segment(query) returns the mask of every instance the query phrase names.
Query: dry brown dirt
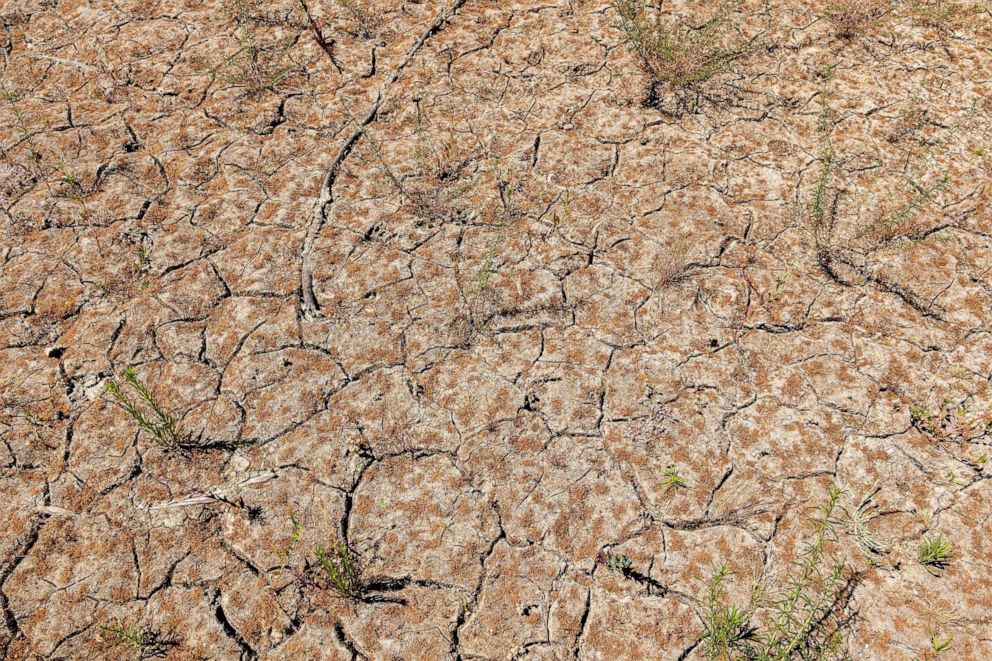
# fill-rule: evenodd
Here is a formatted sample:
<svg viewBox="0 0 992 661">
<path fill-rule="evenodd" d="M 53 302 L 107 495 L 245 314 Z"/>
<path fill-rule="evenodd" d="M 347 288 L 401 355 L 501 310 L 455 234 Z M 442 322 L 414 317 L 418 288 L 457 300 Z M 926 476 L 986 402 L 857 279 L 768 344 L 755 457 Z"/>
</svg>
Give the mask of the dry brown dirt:
<svg viewBox="0 0 992 661">
<path fill-rule="evenodd" d="M 988 184 L 992 170 L 992 9 L 982 1 L 898 0 L 849 31 L 812 0 L 747 0 L 733 11 L 734 30 L 755 40 L 748 52 L 702 85 L 688 105 L 651 86 L 609 0 L 377 0 L 373 3 L 310 0 L 311 25 L 298 0 L 9 0 L 0 4 L 3 97 L 0 101 L 0 651 L 6 659 L 127 659 L 158 653 L 172 659 L 698 659 L 706 656 L 706 581 L 722 563 L 730 570 L 727 599 L 745 609 L 753 585 L 782 590 L 816 529 L 816 512 L 834 485 L 842 490 L 823 549 L 846 564 L 838 653 L 858 659 L 992 658 L 990 406 L 992 402 L 992 227 Z M 107 392 L 128 366 L 186 429 L 183 448 L 159 445 Z M 335 592 L 314 551 L 346 543 L 359 575 L 356 599 Z M 919 563 L 918 547 L 939 533 L 954 550 L 944 570 Z M 705 2 L 666 2 L 665 13 L 692 22 Z M 773 599 L 752 613 L 760 631 L 774 621 Z"/>
</svg>

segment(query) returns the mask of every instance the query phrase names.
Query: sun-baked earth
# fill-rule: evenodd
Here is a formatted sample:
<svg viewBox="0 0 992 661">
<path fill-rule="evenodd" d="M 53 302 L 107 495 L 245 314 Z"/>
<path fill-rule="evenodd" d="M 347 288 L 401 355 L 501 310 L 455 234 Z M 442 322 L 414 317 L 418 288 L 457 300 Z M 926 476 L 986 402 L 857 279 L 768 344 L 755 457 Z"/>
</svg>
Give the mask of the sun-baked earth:
<svg viewBox="0 0 992 661">
<path fill-rule="evenodd" d="M 725 563 L 729 601 L 746 609 L 753 586 L 787 587 L 833 485 L 843 489 L 824 550 L 846 564 L 839 651 L 858 659 L 992 658 L 992 442 L 992 214 L 992 12 L 987 2 L 908 0 L 887 3 L 848 31 L 831 6 L 812 0 L 747 0 L 729 18 L 749 50 L 675 104 L 673 90 L 651 85 L 610 0 L 309 1 L 309 20 L 299 0 L 10 0 L 0 3 L 0 205 L 0 655 L 7 659 L 125 659 L 157 654 L 179 659 L 702 659 L 706 652 L 706 579 Z M 129 367 L 184 427 L 183 449 L 157 443 L 106 390 Z M 354 561 L 362 594 L 342 596 L 320 567 L 315 549 L 345 544 Z M 666 2 L 665 15 L 697 26 L 714 3 Z M 919 562 L 919 547 L 939 534 L 954 550 L 944 567 Z M 771 600 L 752 613 L 761 630 L 775 620 Z"/>
</svg>

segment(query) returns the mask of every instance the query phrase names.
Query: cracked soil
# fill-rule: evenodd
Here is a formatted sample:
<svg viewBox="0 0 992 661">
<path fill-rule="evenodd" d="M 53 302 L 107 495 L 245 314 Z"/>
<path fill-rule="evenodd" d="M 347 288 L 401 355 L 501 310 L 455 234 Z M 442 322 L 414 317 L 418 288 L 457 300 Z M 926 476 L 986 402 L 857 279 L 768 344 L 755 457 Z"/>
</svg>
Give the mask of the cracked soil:
<svg viewBox="0 0 992 661">
<path fill-rule="evenodd" d="M 729 570 L 726 599 L 744 609 L 755 585 L 780 590 L 804 554 L 831 487 L 842 489 L 824 551 L 847 568 L 836 657 L 883 659 L 992 659 L 992 210 L 992 4 L 959 0 L 892 0 L 850 34 L 839 28 L 833 4 L 811 0 L 747 0 L 733 4 L 733 30 L 752 41 L 748 52 L 683 98 L 651 84 L 610 0 L 0 0 L 0 653 L 6 659 L 704 659 L 707 655 L 707 581 L 721 564 Z M 106 390 L 128 367 L 183 427 L 183 448 L 157 443 Z M 336 590 L 315 552 L 344 546 L 359 577 L 353 599 Z M 664 2 L 664 16 L 698 27 L 717 2 Z M 939 535 L 954 548 L 944 567 L 920 562 L 919 546 Z M 752 611 L 756 629 L 775 621 L 769 601 Z"/>
</svg>

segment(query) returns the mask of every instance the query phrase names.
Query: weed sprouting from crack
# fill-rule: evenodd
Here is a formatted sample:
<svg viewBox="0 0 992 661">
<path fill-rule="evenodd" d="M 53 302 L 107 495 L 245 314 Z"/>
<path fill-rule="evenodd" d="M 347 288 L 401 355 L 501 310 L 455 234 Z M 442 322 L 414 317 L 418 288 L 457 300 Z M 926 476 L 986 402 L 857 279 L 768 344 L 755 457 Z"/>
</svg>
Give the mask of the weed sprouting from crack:
<svg viewBox="0 0 992 661">
<path fill-rule="evenodd" d="M 689 487 L 687 483 L 679 473 L 679 469 L 676 465 L 671 465 L 666 468 L 664 473 L 663 490 L 665 493 L 680 489 L 688 489 Z"/>
<path fill-rule="evenodd" d="M 708 659 L 731 658 L 734 654 L 750 658 L 754 654 L 756 643 L 756 629 L 751 623 L 753 613 L 760 600 L 761 592 L 760 588 L 753 589 L 750 605 L 744 610 L 730 603 L 726 587 L 726 581 L 732 575 L 726 565 L 720 565 L 706 582 L 707 594 L 703 610 L 704 631 L 703 636 L 703 651 Z"/>
<path fill-rule="evenodd" d="M 910 219 L 926 205 L 934 203 L 937 195 L 946 188 L 950 180 L 949 176 L 943 175 L 928 187 L 911 178 L 907 181 L 911 190 L 910 199 L 895 211 L 875 222 L 863 233 L 875 237 L 880 243 L 899 235 L 902 228 Z"/>
<path fill-rule="evenodd" d="M 887 197 L 876 205 L 883 208 L 872 220 L 862 221 L 858 215 L 851 217 L 841 211 L 841 197 L 847 190 L 834 183 L 838 176 L 840 159 L 831 140 L 833 124 L 830 107 L 830 85 L 835 64 L 821 74 L 824 81 L 821 96 L 819 161 L 820 169 L 814 187 L 802 205 L 800 214 L 807 220 L 815 244 L 818 264 L 837 283 L 847 286 L 861 286 L 871 283 L 883 290 L 895 293 L 922 315 L 940 318 L 939 308 L 911 291 L 880 276 L 867 266 L 873 253 L 904 239 L 911 243 L 924 240 L 930 233 L 921 230 L 921 225 L 909 222 L 930 204 L 938 204 L 938 196 L 950 184 L 951 178 L 943 177 L 928 185 L 921 183 L 929 163 L 929 158 L 918 173 L 908 179 L 909 194 L 902 204 L 889 206 Z M 866 193 L 881 198 L 881 191 L 870 186 Z"/>
<path fill-rule="evenodd" d="M 405 599 L 385 596 L 376 593 L 400 590 L 409 583 L 410 578 L 369 577 L 363 576 L 363 570 L 356 554 L 347 543 L 343 542 L 329 548 L 317 545 L 314 551 L 316 566 L 307 561 L 307 575 L 295 575 L 300 584 L 316 587 L 322 590 L 328 590 L 341 598 L 357 602 L 372 603 L 388 603 L 405 604 Z M 291 513 L 290 518 L 293 528 L 289 544 L 273 548 L 276 554 L 287 567 L 306 531 L 295 513 Z"/>
<path fill-rule="evenodd" d="M 704 627 L 703 642 L 706 655 L 711 659 L 744 658 L 765 661 L 785 661 L 793 659 L 825 659 L 843 656 L 843 647 L 850 618 L 846 608 L 858 576 L 850 574 L 844 563 L 827 554 L 826 543 L 836 540 L 835 515 L 843 490 L 835 486 L 830 492 L 828 499 L 819 509 L 815 531 L 787 578 L 784 589 L 766 605 L 771 611 L 770 625 L 761 629 L 752 624 L 754 613 L 766 604 L 766 587 L 759 583 L 752 591 L 751 602 L 747 608 L 741 609 L 730 604 L 724 585 L 730 574 L 725 567 L 719 567 L 709 579 L 706 602 L 702 604 Z"/>
<path fill-rule="evenodd" d="M 911 4 L 909 11 L 910 15 L 916 23 L 939 32 L 943 35 L 965 27 L 974 22 L 976 18 L 983 10 L 980 3 L 962 3 L 957 0 L 914 0 Z"/>
<path fill-rule="evenodd" d="M 140 278 L 140 288 L 146 291 L 151 284 L 147 277 L 141 277 L 147 274 L 150 264 L 150 260 L 147 248 L 143 245 L 139 245 L 134 252 L 134 260 L 129 267 L 130 280 L 136 280 Z"/>
<path fill-rule="evenodd" d="M 357 600 L 362 597 L 364 589 L 360 571 L 350 550 L 345 544 L 341 544 L 329 550 L 321 546 L 317 546 L 315 553 L 319 565 L 330 581 L 330 588 L 343 597 L 350 599 Z"/>
<path fill-rule="evenodd" d="M 414 179 L 414 183 L 405 191 L 420 222 L 430 225 L 458 217 L 463 212 L 456 203 L 463 193 L 471 187 L 471 182 L 461 181 L 467 170 L 476 158 L 472 155 L 464 156 L 458 153 L 456 143 L 450 140 L 438 145 L 428 138 L 426 119 L 420 97 L 415 97 L 417 116 L 417 147 L 414 154 L 418 167 L 418 172 Z"/>
<path fill-rule="evenodd" d="M 930 625 L 930 633 L 927 646 L 922 655 L 915 657 L 913 661 L 935 661 L 952 648 L 953 637 L 945 631 L 948 627 L 960 625 L 960 615 L 955 609 L 940 601 L 933 601 L 927 600 L 925 607 L 927 620 Z"/>
<path fill-rule="evenodd" d="M 107 381 L 107 392 L 135 421 L 141 430 L 151 435 L 158 446 L 166 447 L 178 447 L 185 444 L 187 436 L 177 417 L 156 398 L 146 384 L 139 379 L 133 367 L 127 367 L 121 377 L 122 381 L 112 378 Z M 125 384 L 137 395 L 137 399 L 132 399 L 127 393 Z"/>
<path fill-rule="evenodd" d="M 837 487 L 832 487 L 826 503 L 819 508 L 820 516 L 814 520 L 816 527 L 813 538 L 807 545 L 802 558 L 794 563 L 795 571 L 789 578 L 789 587 L 783 596 L 773 604 L 774 622 L 762 645 L 763 653 L 774 659 L 791 659 L 795 653 L 807 657 L 822 658 L 838 653 L 842 642 L 844 619 L 840 609 L 851 586 L 851 581 L 844 563 L 826 555 L 825 543 L 836 538 L 833 516 L 843 491 Z"/>
<path fill-rule="evenodd" d="M 915 657 L 913 661 L 934 661 L 945 652 L 951 649 L 953 641 L 952 637 L 943 637 L 938 633 L 935 632 L 930 636 L 928 648 L 924 652 L 923 657 Z"/>
<path fill-rule="evenodd" d="M 296 547 L 302 539 L 305 529 L 295 512 L 290 512 L 290 520 L 293 526 L 289 543 L 284 545 L 279 545 L 273 544 L 272 548 L 273 552 L 281 561 L 283 565 L 276 571 L 280 573 L 282 569 L 290 566 L 290 562 Z"/>
<path fill-rule="evenodd" d="M 881 488 L 877 484 L 867 495 L 862 498 L 855 510 L 845 510 L 846 516 L 845 526 L 848 532 L 856 542 L 863 555 L 872 565 L 876 564 L 881 556 L 889 552 L 889 547 L 876 537 L 869 527 L 870 522 L 882 515 L 873 499 Z"/>
<path fill-rule="evenodd" d="M 924 566 L 933 576 L 940 576 L 949 565 L 955 553 L 951 542 L 938 533 L 934 536 L 925 538 L 918 550 L 918 562 Z"/>
<path fill-rule="evenodd" d="M 722 3 L 708 20 L 699 25 L 691 25 L 681 21 L 666 21 L 643 0 L 616 0 L 615 5 L 626 40 L 651 80 L 649 98 L 659 101 L 663 90 L 676 96 L 680 112 L 696 112 L 702 97 L 703 86 L 719 74 L 730 71 L 736 62 L 754 50 L 757 37 L 749 39 L 735 34 L 731 14 L 740 4 Z"/>
<path fill-rule="evenodd" d="M 611 571 L 623 574 L 629 572 L 632 567 L 633 563 L 632 559 L 628 556 L 624 554 L 611 554 L 613 553 L 607 555 L 606 560 L 608 569 Z"/>
<path fill-rule="evenodd" d="M 88 192 L 82 183 L 69 168 L 69 166 L 64 159 L 60 159 L 54 166 L 60 177 L 60 181 L 67 189 L 64 196 L 80 204 L 84 216 L 88 215 L 85 199 Z"/>
<path fill-rule="evenodd" d="M 343 110 L 351 123 L 357 131 L 361 131 L 361 136 L 369 146 L 377 160 L 383 173 L 392 184 L 401 196 L 406 197 L 406 193 L 402 182 L 400 178 L 394 171 L 386 159 L 379 144 L 373 136 L 369 127 L 363 125 L 361 121 L 354 115 L 348 107 L 344 97 L 340 97 L 339 100 Z"/>
<path fill-rule="evenodd" d="M 39 446 L 43 446 L 44 442 L 40 430 L 44 428 L 44 425 L 40 418 L 29 410 L 22 407 L 21 410 L 21 417 L 23 421 L 31 430 L 31 435 L 35 443 Z"/>
<path fill-rule="evenodd" d="M 20 140 L 26 145 L 32 158 L 28 165 L 24 166 L 29 173 L 31 182 L 43 179 L 50 195 L 70 199 L 80 204 L 84 218 L 90 215 L 86 205 L 86 196 L 92 193 L 73 172 L 64 156 L 55 159 L 54 155 L 46 155 L 39 144 L 35 141 L 35 135 L 40 132 L 31 128 L 32 116 L 20 106 L 24 96 L 16 87 L 5 78 L 0 75 L 0 96 L 10 108 Z M 53 172 L 58 174 L 57 182 L 61 184 L 61 190 L 54 189 L 48 179 Z M 14 162 L 6 148 L 0 146 L 0 154 L 6 162 Z"/>
<path fill-rule="evenodd" d="M 175 642 L 166 638 L 157 630 L 149 626 L 136 623 L 129 624 L 121 619 L 109 624 L 99 624 L 100 631 L 107 633 L 119 643 L 128 647 L 136 653 L 138 659 L 144 659 L 165 656 L 169 648 L 175 646 Z"/>
<path fill-rule="evenodd" d="M 475 275 L 475 293 L 480 294 L 486 291 L 489 285 L 489 280 L 493 271 L 496 254 L 501 241 L 499 235 L 490 242 L 482 262 Z"/>
<path fill-rule="evenodd" d="M 932 408 L 920 401 L 913 401 L 910 407 L 910 421 L 913 427 L 936 444 L 945 443 L 971 444 L 982 446 L 988 445 L 987 439 L 992 431 L 992 405 L 974 410 L 967 402 L 959 402 L 954 396 L 947 396 L 942 399 L 939 407 Z M 986 461 L 978 460 L 978 468 Z"/>
<path fill-rule="evenodd" d="M 341 97 L 339 101 L 350 122 L 361 134 L 379 165 L 379 169 L 403 200 L 409 203 L 420 222 L 429 224 L 459 215 L 459 210 L 450 205 L 468 188 L 469 184 L 454 185 L 473 158 L 456 158 L 449 144 L 442 155 L 426 140 L 422 110 L 417 100 L 418 126 L 416 133 L 419 144 L 414 157 L 423 170 L 427 170 L 427 185 L 418 186 L 416 182 L 417 176 L 413 177 L 415 183 L 410 184 L 411 175 L 407 173 L 400 174 L 387 161 L 380 142 L 368 126 L 363 127 L 360 121 L 350 110 L 345 99 Z M 433 162 L 427 163 L 430 156 L 434 157 Z"/>
<path fill-rule="evenodd" d="M 513 188 L 509 182 L 501 182 L 499 188 L 501 201 L 504 212 L 504 221 L 499 225 L 500 231 L 490 243 L 482 263 L 476 273 L 475 282 L 475 294 L 482 294 L 488 287 L 490 277 L 494 269 L 494 263 L 497 251 L 505 240 L 507 229 L 514 213 L 512 200 Z"/>
<path fill-rule="evenodd" d="M 828 203 L 828 192 L 836 156 L 835 152 L 828 142 L 822 148 L 820 158 L 821 167 L 810 205 L 811 212 L 815 228 L 821 228 L 827 225 L 828 216 L 833 210 Z"/>
<path fill-rule="evenodd" d="M 0 95 L 9 106 L 13 114 L 19 133 L 19 138 L 26 143 L 30 152 L 36 162 L 44 162 L 44 157 L 34 140 L 34 132 L 30 127 L 30 117 L 21 107 L 20 102 L 23 96 L 15 87 L 4 78 L 0 78 Z M 3 156 L 6 160 L 10 158 L 4 148 Z"/>
</svg>

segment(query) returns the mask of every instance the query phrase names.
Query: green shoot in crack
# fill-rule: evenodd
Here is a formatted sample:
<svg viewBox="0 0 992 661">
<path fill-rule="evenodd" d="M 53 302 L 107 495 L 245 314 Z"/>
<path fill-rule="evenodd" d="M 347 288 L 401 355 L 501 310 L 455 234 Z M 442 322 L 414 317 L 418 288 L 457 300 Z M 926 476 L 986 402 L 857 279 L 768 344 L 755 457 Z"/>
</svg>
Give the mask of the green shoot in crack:
<svg viewBox="0 0 992 661">
<path fill-rule="evenodd" d="M 136 422 L 141 430 L 150 434 L 158 445 L 165 447 L 173 447 L 182 445 L 185 438 L 185 432 L 177 417 L 160 402 L 137 376 L 133 367 L 127 367 L 122 374 L 122 382 L 112 378 L 107 381 L 107 391 Z M 136 399 L 130 398 L 126 386 L 137 395 Z"/>
</svg>

